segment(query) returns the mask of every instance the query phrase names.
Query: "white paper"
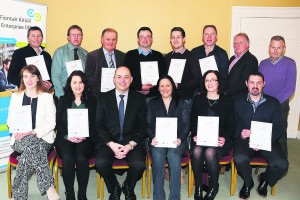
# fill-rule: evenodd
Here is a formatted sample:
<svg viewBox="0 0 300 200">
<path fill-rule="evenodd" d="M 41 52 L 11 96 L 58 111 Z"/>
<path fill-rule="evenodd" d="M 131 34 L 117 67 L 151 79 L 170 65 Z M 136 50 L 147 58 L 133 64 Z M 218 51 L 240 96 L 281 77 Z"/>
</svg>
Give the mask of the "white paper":
<svg viewBox="0 0 300 200">
<path fill-rule="evenodd" d="M 37 67 L 41 74 L 43 80 L 50 80 L 50 76 L 49 76 L 45 62 L 43 55 L 41 55 L 37 56 L 29 57 L 25 58 L 27 66 L 28 65 L 35 65 Z"/>
<path fill-rule="evenodd" d="M 218 142 L 219 122 L 219 117 L 203 116 L 198 116 L 197 138 L 197 145 L 206 146 L 211 146 L 216 147 L 218 146 Z"/>
<path fill-rule="evenodd" d="M 183 72 L 185 67 L 186 59 L 171 59 L 170 65 L 169 68 L 168 75 L 172 77 L 175 83 L 181 83 Z"/>
<path fill-rule="evenodd" d="M 16 108 L 9 108 L 9 132 L 12 133 L 22 133 L 32 131 L 32 122 L 31 105 L 25 105 L 27 106 L 23 106 Z"/>
<path fill-rule="evenodd" d="M 156 61 L 151 61 L 147 62 L 140 62 L 141 74 L 142 85 L 143 84 L 149 84 L 156 85 L 159 78 L 158 62 Z"/>
<path fill-rule="evenodd" d="M 102 68 L 101 79 L 101 92 L 106 92 L 110 90 L 115 88 L 115 86 L 113 82 L 113 79 L 116 68 Z"/>
<path fill-rule="evenodd" d="M 175 148 L 177 147 L 175 143 L 173 142 L 177 140 L 177 118 L 169 118 L 157 117 L 156 120 L 156 139 L 158 142 L 158 143 L 156 147 Z"/>
<path fill-rule="evenodd" d="M 214 55 L 201 59 L 199 59 L 199 62 L 201 70 L 202 75 L 204 75 L 204 73 L 210 70 L 214 70 L 218 71 L 218 69 L 216 61 Z"/>
<path fill-rule="evenodd" d="M 68 76 L 69 77 L 72 72 L 76 70 L 84 71 L 83 70 L 83 68 L 81 60 L 79 60 L 81 59 L 77 60 L 65 62 L 66 67 Z"/>
<path fill-rule="evenodd" d="M 89 137 L 89 132 L 88 113 L 88 109 L 67 109 L 68 121 L 68 137 Z"/>
<path fill-rule="evenodd" d="M 268 123 L 255 121 L 251 121 L 251 133 L 249 141 L 249 147 L 252 148 L 269 151 L 271 151 L 272 130 L 272 123 Z"/>
</svg>

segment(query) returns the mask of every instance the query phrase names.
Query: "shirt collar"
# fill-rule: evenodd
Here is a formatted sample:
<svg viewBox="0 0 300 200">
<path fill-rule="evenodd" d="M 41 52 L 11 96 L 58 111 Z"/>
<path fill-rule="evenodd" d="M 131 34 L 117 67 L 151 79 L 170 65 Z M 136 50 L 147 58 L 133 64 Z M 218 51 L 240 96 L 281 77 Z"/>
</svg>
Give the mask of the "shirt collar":
<svg viewBox="0 0 300 200">
<path fill-rule="evenodd" d="M 103 47 L 103 51 L 105 55 L 107 55 L 111 53 L 109 52 L 104 48 Z M 114 50 L 111 52 L 113 56 L 114 53 Z"/>
<path fill-rule="evenodd" d="M 71 44 L 71 43 L 67 43 L 69 44 L 67 45 L 69 50 L 74 50 L 75 49 L 74 45 Z M 79 46 L 76 48 L 79 49 L 81 47 Z"/>
<path fill-rule="evenodd" d="M 281 55 L 279 58 L 273 61 L 270 56 L 270 60 L 271 64 L 275 65 L 276 64 L 278 63 L 283 59 L 284 55 Z"/>
<path fill-rule="evenodd" d="M 144 51 L 139 47 L 137 49 L 139 53 L 139 56 L 141 54 L 145 56 L 146 56 L 151 53 L 152 53 L 152 52 L 151 48 L 150 50 L 146 52 Z"/>
<path fill-rule="evenodd" d="M 121 95 L 121 94 L 116 88 L 115 90 L 116 96 L 117 96 Z M 126 96 L 127 98 L 129 90 L 126 91 L 126 92 L 122 94 L 122 96 L 123 94 L 125 98 Z"/>
<path fill-rule="evenodd" d="M 247 51 L 243 53 L 239 56 L 238 57 L 235 53 L 235 58 L 239 59 L 240 58 L 244 55 Z"/>
<path fill-rule="evenodd" d="M 255 111 L 257 107 L 261 104 L 266 101 L 266 99 L 263 95 L 263 92 L 262 94 L 259 100 L 260 101 L 254 102 L 251 98 L 250 93 L 248 93 L 247 99 L 248 103 L 249 101 L 253 107 L 254 111 Z"/>
<path fill-rule="evenodd" d="M 174 51 L 173 49 L 173 53 L 177 53 L 184 54 L 184 53 L 186 50 L 186 48 L 184 47 L 178 51 Z"/>
</svg>

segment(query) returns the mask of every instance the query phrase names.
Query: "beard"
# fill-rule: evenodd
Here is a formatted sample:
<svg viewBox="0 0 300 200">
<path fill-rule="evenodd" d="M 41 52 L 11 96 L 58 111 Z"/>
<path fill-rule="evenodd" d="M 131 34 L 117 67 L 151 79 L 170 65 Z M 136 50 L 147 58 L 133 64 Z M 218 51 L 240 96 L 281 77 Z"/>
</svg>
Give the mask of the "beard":
<svg viewBox="0 0 300 200">
<path fill-rule="evenodd" d="M 250 94 L 254 96 L 259 96 L 261 93 L 258 88 L 252 88 Z"/>
</svg>

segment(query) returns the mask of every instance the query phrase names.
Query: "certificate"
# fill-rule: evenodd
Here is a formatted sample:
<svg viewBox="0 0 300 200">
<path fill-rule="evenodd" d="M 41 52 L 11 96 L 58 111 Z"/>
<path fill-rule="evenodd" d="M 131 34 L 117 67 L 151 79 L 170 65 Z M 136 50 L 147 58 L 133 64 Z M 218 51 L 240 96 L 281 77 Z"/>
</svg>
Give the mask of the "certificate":
<svg viewBox="0 0 300 200">
<path fill-rule="evenodd" d="M 32 131 L 32 120 L 31 105 L 25 105 L 27 106 L 23 106 L 16 108 L 9 108 L 9 132 L 12 133 L 22 133 Z"/>
<path fill-rule="evenodd" d="M 218 146 L 218 142 L 219 122 L 219 117 L 203 116 L 198 116 L 197 138 L 197 145 L 206 146 L 211 146 L 216 147 Z"/>
<path fill-rule="evenodd" d="M 250 148 L 254 148 L 262 150 L 271 151 L 271 147 L 272 131 L 272 123 L 268 123 L 255 121 L 251 121 L 251 133 L 249 141 L 249 146 Z"/>
<path fill-rule="evenodd" d="M 172 77 L 175 83 L 181 83 L 183 72 L 185 67 L 186 59 L 171 59 L 170 65 L 169 68 L 168 75 Z"/>
<path fill-rule="evenodd" d="M 110 90 L 115 88 L 115 86 L 113 82 L 113 79 L 116 68 L 102 68 L 101 79 L 101 92 L 106 92 Z"/>
<path fill-rule="evenodd" d="M 178 140 L 177 139 L 177 118 L 169 118 L 157 117 L 156 120 L 156 139 L 158 142 L 159 143 L 155 146 L 158 147 L 173 148 L 177 148 L 176 142 L 174 145 L 174 141 Z"/>
<path fill-rule="evenodd" d="M 218 69 L 216 61 L 214 55 L 201 59 L 199 59 L 199 62 L 201 70 L 202 75 L 204 75 L 204 73 L 210 70 L 214 70 L 218 71 Z"/>
<path fill-rule="evenodd" d="M 159 78 L 158 63 L 157 61 L 151 61 L 147 62 L 140 62 L 141 74 L 142 85 L 143 84 L 149 84 L 156 85 Z"/>
<path fill-rule="evenodd" d="M 89 137 L 89 132 L 88 113 L 88 109 L 67 109 L 68 123 L 68 137 Z"/>
<path fill-rule="evenodd" d="M 25 58 L 27 66 L 28 65 L 35 65 L 37 67 L 41 74 L 43 80 L 50 80 L 50 79 L 47 69 L 43 55 L 41 55 L 37 56 L 29 57 Z"/>
<path fill-rule="evenodd" d="M 77 60 L 65 62 L 66 67 L 68 76 L 69 77 L 72 72 L 76 70 L 84 71 L 83 70 L 83 68 L 81 60 L 79 60 L 81 59 Z"/>
</svg>

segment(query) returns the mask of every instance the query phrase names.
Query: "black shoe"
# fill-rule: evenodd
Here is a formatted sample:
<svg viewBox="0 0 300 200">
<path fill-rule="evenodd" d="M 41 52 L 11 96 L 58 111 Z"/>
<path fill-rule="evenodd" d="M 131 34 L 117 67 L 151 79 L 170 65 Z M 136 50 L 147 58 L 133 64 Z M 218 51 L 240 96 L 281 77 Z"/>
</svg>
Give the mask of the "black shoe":
<svg viewBox="0 0 300 200">
<path fill-rule="evenodd" d="M 204 200 L 214 200 L 218 192 L 219 188 L 219 183 L 218 186 L 213 188 L 209 188 L 208 192 L 207 193 L 204 198 Z"/>
<path fill-rule="evenodd" d="M 77 195 L 78 199 L 79 200 L 87 200 L 86 193 L 78 193 L 78 197 Z"/>
<path fill-rule="evenodd" d="M 75 195 L 75 193 L 74 192 L 70 192 L 70 193 L 65 192 L 66 196 L 66 200 L 76 200 Z"/>
<path fill-rule="evenodd" d="M 122 185 L 122 190 L 125 196 L 125 200 L 136 200 L 136 196 L 133 190 L 129 189 L 129 187 L 124 181 L 123 187 Z"/>
<path fill-rule="evenodd" d="M 121 190 L 121 189 L 119 185 L 114 188 L 112 193 L 110 194 L 109 199 L 110 200 L 120 200 Z"/>
<path fill-rule="evenodd" d="M 195 186 L 194 199 L 195 200 L 203 200 L 203 196 L 202 192 L 203 192 L 202 186 Z"/>
<path fill-rule="evenodd" d="M 253 187 L 254 187 L 254 183 L 252 179 L 251 185 L 248 187 L 245 185 L 245 182 L 244 184 L 241 190 L 240 189 L 239 198 L 242 199 L 248 199 L 250 197 L 250 193 Z"/>
<path fill-rule="evenodd" d="M 266 196 L 267 198 L 267 191 L 268 193 L 267 187 L 268 189 L 268 183 L 266 179 L 266 174 L 264 173 L 260 173 L 262 174 L 258 175 L 259 187 L 258 185 L 257 191 L 259 195 L 260 196 L 265 198 Z"/>
</svg>

